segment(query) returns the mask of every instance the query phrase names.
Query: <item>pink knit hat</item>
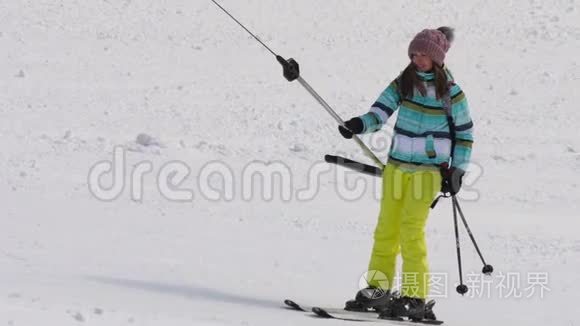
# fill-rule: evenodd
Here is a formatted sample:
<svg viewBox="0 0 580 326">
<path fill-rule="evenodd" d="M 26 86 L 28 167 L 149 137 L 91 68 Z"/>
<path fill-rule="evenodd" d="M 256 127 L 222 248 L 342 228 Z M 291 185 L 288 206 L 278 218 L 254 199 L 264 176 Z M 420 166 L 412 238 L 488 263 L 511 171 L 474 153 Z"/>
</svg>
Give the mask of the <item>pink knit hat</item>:
<svg viewBox="0 0 580 326">
<path fill-rule="evenodd" d="M 408 52 L 409 58 L 412 58 L 412 54 L 419 52 L 424 53 L 440 66 L 443 65 L 446 53 L 449 49 L 454 37 L 452 28 L 446 27 L 441 27 L 437 29 L 425 29 L 417 34 L 411 42 L 410 41 Z"/>
</svg>

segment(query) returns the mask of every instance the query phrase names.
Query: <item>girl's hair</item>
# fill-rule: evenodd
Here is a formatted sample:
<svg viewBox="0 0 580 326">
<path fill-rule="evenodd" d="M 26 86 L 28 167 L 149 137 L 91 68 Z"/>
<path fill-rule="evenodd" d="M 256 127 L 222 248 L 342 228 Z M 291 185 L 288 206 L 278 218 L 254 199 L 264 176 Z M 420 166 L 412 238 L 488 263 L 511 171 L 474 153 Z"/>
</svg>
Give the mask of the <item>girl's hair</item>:
<svg viewBox="0 0 580 326">
<path fill-rule="evenodd" d="M 402 73 L 400 79 L 400 87 L 403 98 L 413 98 L 414 90 L 416 87 L 420 93 L 424 96 L 426 95 L 426 90 L 424 85 L 417 76 L 415 63 L 411 62 Z M 433 65 L 433 69 L 435 80 L 436 95 L 437 99 L 443 98 L 448 91 L 449 83 L 448 77 L 444 68 L 434 63 Z"/>
</svg>

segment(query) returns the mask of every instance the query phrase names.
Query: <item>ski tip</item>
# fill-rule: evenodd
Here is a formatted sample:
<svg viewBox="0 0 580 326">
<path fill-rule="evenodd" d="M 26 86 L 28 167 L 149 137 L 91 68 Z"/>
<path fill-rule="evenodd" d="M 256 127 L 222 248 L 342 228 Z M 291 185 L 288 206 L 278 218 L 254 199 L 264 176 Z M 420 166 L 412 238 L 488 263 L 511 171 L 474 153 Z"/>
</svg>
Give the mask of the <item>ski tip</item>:
<svg viewBox="0 0 580 326">
<path fill-rule="evenodd" d="M 293 301 L 289 299 L 285 299 L 284 302 L 285 305 L 293 309 L 300 310 L 304 310 L 298 304 Z"/>
</svg>

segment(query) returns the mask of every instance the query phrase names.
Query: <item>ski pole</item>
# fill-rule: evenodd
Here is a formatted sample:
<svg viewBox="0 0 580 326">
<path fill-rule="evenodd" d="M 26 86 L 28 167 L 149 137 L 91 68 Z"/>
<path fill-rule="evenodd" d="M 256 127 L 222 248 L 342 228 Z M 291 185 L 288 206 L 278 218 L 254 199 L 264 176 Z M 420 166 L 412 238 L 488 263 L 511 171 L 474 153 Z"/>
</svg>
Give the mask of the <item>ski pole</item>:
<svg viewBox="0 0 580 326">
<path fill-rule="evenodd" d="M 455 209 L 456 206 L 467 232 L 470 237 L 477 252 L 484 266 L 482 270 L 483 275 L 484 274 L 489 275 L 493 272 L 493 266 L 486 263 L 486 262 L 481 252 L 471 231 L 468 225 L 460 206 L 456 196 L 452 196 L 452 201 Z"/>
<path fill-rule="evenodd" d="M 291 58 L 287 60 L 273 51 L 239 21 L 215 0 L 210 0 L 223 11 L 249 34 L 272 54 L 276 57 L 277 61 L 282 65 L 284 77 L 290 82 L 297 80 L 324 108 L 334 119 L 338 124 L 346 128 L 343 121 L 323 98 L 300 76 L 299 65 L 295 60 Z M 384 165 L 381 161 L 372 151 L 357 135 L 353 135 L 353 138 L 367 156 L 373 160 L 379 167 L 382 171 L 384 169 Z"/>
<path fill-rule="evenodd" d="M 457 215 L 457 208 L 455 204 L 453 206 L 453 213 L 454 227 L 456 243 L 456 247 L 458 264 L 460 283 L 456 288 L 456 290 L 459 294 L 463 295 L 468 292 L 468 287 L 463 283 L 462 266 L 461 257 L 460 242 L 458 226 Z"/>
</svg>

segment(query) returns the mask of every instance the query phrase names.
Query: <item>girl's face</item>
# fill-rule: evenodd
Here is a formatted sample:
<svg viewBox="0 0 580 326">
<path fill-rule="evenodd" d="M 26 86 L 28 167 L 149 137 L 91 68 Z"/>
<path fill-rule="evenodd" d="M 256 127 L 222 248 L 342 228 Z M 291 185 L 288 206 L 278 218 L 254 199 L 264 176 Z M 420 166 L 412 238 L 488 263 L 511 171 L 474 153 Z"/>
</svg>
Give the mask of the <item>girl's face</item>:
<svg viewBox="0 0 580 326">
<path fill-rule="evenodd" d="M 412 55 L 412 61 L 419 71 L 424 72 L 430 71 L 433 67 L 433 62 L 430 57 L 429 57 L 423 53 L 415 53 L 413 54 Z"/>
</svg>

